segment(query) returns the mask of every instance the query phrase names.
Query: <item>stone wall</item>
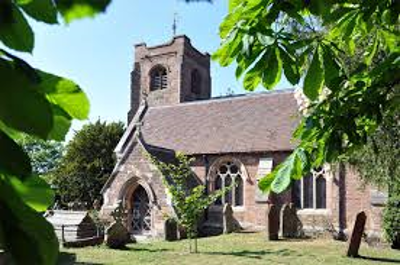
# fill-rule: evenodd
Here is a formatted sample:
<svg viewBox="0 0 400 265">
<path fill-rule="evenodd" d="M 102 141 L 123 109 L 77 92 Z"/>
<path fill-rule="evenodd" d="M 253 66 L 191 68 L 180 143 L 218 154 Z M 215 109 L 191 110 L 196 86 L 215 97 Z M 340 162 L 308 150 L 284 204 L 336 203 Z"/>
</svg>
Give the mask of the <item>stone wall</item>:
<svg viewBox="0 0 400 265">
<path fill-rule="evenodd" d="M 326 177 L 327 183 L 327 209 L 309 209 L 299 210 L 298 213 L 305 229 L 309 235 L 313 235 L 321 233 L 331 232 L 336 235 L 341 231 L 348 237 L 351 233 L 357 213 L 364 211 L 367 215 L 366 233 L 382 234 L 382 212 L 383 208 L 378 206 L 371 205 L 371 187 L 363 185 L 357 172 L 352 168 L 348 166 L 337 167 L 331 168 Z"/>
<path fill-rule="evenodd" d="M 231 158 L 240 161 L 243 165 L 245 169 L 244 176 L 246 178 L 244 182 L 244 202 L 243 206 L 233 207 L 234 217 L 240 224 L 242 227 L 261 228 L 265 227 L 266 221 L 266 212 L 268 208 L 267 202 L 256 202 L 256 193 L 258 188 L 257 183 L 258 176 L 257 175 L 260 157 L 272 157 L 274 166 L 275 166 L 282 162 L 288 154 L 287 152 L 276 152 L 274 153 L 237 154 L 231 154 L 223 156 L 221 155 L 207 155 L 206 158 L 202 156 L 197 157 L 192 168 L 201 181 L 204 183 L 206 182 L 206 167 L 205 158 L 208 162 L 209 169 L 216 161 L 222 157 L 227 159 Z M 290 200 L 290 193 L 285 193 L 285 194 L 269 196 L 271 201 L 279 206 Z M 210 181 L 208 181 L 210 190 Z"/>
<path fill-rule="evenodd" d="M 298 209 L 298 215 L 306 234 L 314 236 L 321 234 L 336 234 L 343 229 L 344 234 L 349 235 L 357 213 L 364 210 L 367 215 L 366 233 L 381 234 L 382 207 L 371 206 L 371 187 L 363 187 L 356 172 L 347 166 L 341 170 L 334 168 L 330 170 L 326 176 L 326 184 L 327 192 L 326 209 Z M 163 236 L 165 216 L 171 215 L 172 211 L 161 176 L 155 166 L 151 164 L 143 153 L 143 149 L 139 144 L 135 144 L 126 160 L 118 170 L 114 179 L 104 194 L 105 203 L 102 210 L 104 218 L 114 209 L 118 199 L 124 200 L 125 206 L 130 209 L 130 197 L 137 185 L 142 185 L 149 194 L 152 204 L 152 212 L 153 236 Z M 196 156 L 192 168 L 201 183 L 207 183 L 210 191 L 212 190 L 210 170 L 213 164 L 222 159 L 234 159 L 243 165 L 242 170 L 244 181 L 244 194 L 243 206 L 233 207 L 233 216 L 243 228 L 261 229 L 265 227 L 267 222 L 266 215 L 269 202 L 279 207 L 286 203 L 292 202 L 291 190 L 279 195 L 273 194 L 269 195 L 268 201 L 257 201 L 257 179 L 261 176 L 257 176 L 260 158 L 272 157 L 274 167 L 281 163 L 289 153 L 284 152 L 268 153 L 238 154 Z M 221 207 L 220 211 L 213 208 L 210 212 L 222 212 L 222 206 L 212 206 Z"/>
<path fill-rule="evenodd" d="M 133 147 L 130 153 L 122 165 L 118 170 L 113 180 L 109 186 L 105 191 L 103 195 L 104 199 L 104 204 L 101 213 L 103 219 L 110 219 L 110 213 L 116 206 L 118 200 L 122 200 L 124 206 L 128 211 L 127 228 L 130 229 L 129 223 L 131 220 L 130 211 L 132 207 L 131 197 L 136 187 L 140 185 L 145 189 L 149 197 L 152 210 L 152 236 L 156 237 L 160 237 L 164 235 L 164 226 L 165 216 L 169 215 L 173 212 L 167 201 L 166 189 L 162 183 L 162 178 L 159 172 L 155 166 L 151 164 L 145 154 L 143 147 L 137 142 Z"/>
</svg>

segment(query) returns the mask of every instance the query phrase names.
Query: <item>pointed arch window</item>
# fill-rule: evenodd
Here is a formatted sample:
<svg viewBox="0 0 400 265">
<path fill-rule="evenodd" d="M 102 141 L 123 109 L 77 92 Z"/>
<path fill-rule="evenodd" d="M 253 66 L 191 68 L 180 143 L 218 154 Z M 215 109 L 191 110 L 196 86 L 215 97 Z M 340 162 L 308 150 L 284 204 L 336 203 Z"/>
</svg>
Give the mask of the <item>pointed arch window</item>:
<svg viewBox="0 0 400 265">
<path fill-rule="evenodd" d="M 225 196 L 215 202 L 216 205 L 222 205 L 228 203 L 234 206 L 243 206 L 243 197 L 244 187 L 243 183 L 242 174 L 239 168 L 235 163 L 230 161 L 223 163 L 218 167 L 214 181 L 214 189 L 219 190 L 224 187 L 228 187 L 232 185 L 232 183 L 237 183 Z"/>
<path fill-rule="evenodd" d="M 317 177 L 316 182 L 316 208 L 319 209 L 325 209 L 326 207 L 326 179 L 322 176 L 321 175 Z"/>
<path fill-rule="evenodd" d="M 158 90 L 165 89 L 168 87 L 168 80 L 167 69 L 163 66 L 159 65 L 155 67 L 150 71 L 150 91 L 154 91 Z"/>
<path fill-rule="evenodd" d="M 295 181 L 292 186 L 292 202 L 300 209 L 326 209 L 326 186 L 325 169 L 320 168 L 312 170 L 311 174 L 304 177 L 300 180 Z"/>
</svg>

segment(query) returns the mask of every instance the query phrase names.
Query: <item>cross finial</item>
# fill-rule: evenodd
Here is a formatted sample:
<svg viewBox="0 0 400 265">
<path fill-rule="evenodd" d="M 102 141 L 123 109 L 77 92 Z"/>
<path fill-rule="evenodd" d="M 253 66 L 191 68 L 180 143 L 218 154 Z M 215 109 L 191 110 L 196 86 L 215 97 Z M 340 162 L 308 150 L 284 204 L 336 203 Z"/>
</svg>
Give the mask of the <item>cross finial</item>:
<svg viewBox="0 0 400 265">
<path fill-rule="evenodd" d="M 174 15 L 172 28 L 173 32 L 173 36 L 176 36 L 177 28 L 177 19 L 178 13 L 176 12 L 174 12 Z"/>
</svg>

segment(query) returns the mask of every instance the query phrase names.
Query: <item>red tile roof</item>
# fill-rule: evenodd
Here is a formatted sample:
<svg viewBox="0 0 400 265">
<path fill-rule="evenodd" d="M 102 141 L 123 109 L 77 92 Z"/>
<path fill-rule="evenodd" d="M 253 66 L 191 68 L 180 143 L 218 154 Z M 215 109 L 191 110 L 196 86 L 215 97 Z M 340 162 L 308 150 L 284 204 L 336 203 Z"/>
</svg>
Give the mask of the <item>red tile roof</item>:
<svg viewBox="0 0 400 265">
<path fill-rule="evenodd" d="M 299 121 L 299 115 L 293 89 L 272 92 L 194 102 L 162 107 L 150 107 L 143 118 L 142 135 L 145 142 L 151 145 L 191 154 L 241 153 L 247 152 L 284 151 L 294 150 L 295 145 L 292 140 L 292 134 Z"/>
</svg>

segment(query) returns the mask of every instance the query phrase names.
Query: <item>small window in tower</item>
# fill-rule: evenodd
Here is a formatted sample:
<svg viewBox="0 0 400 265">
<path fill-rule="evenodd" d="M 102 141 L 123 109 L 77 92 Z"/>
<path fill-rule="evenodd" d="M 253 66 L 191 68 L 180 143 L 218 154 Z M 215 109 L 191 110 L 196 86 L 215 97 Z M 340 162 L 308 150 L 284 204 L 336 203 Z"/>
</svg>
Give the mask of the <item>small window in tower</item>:
<svg viewBox="0 0 400 265">
<path fill-rule="evenodd" d="M 150 90 L 153 91 L 157 90 L 166 89 L 167 87 L 168 78 L 167 77 L 167 72 L 166 68 L 160 65 L 152 69 L 150 73 Z"/>
<path fill-rule="evenodd" d="M 198 70 L 196 69 L 192 71 L 191 76 L 191 89 L 192 93 L 197 94 L 201 94 L 201 76 Z"/>
</svg>

